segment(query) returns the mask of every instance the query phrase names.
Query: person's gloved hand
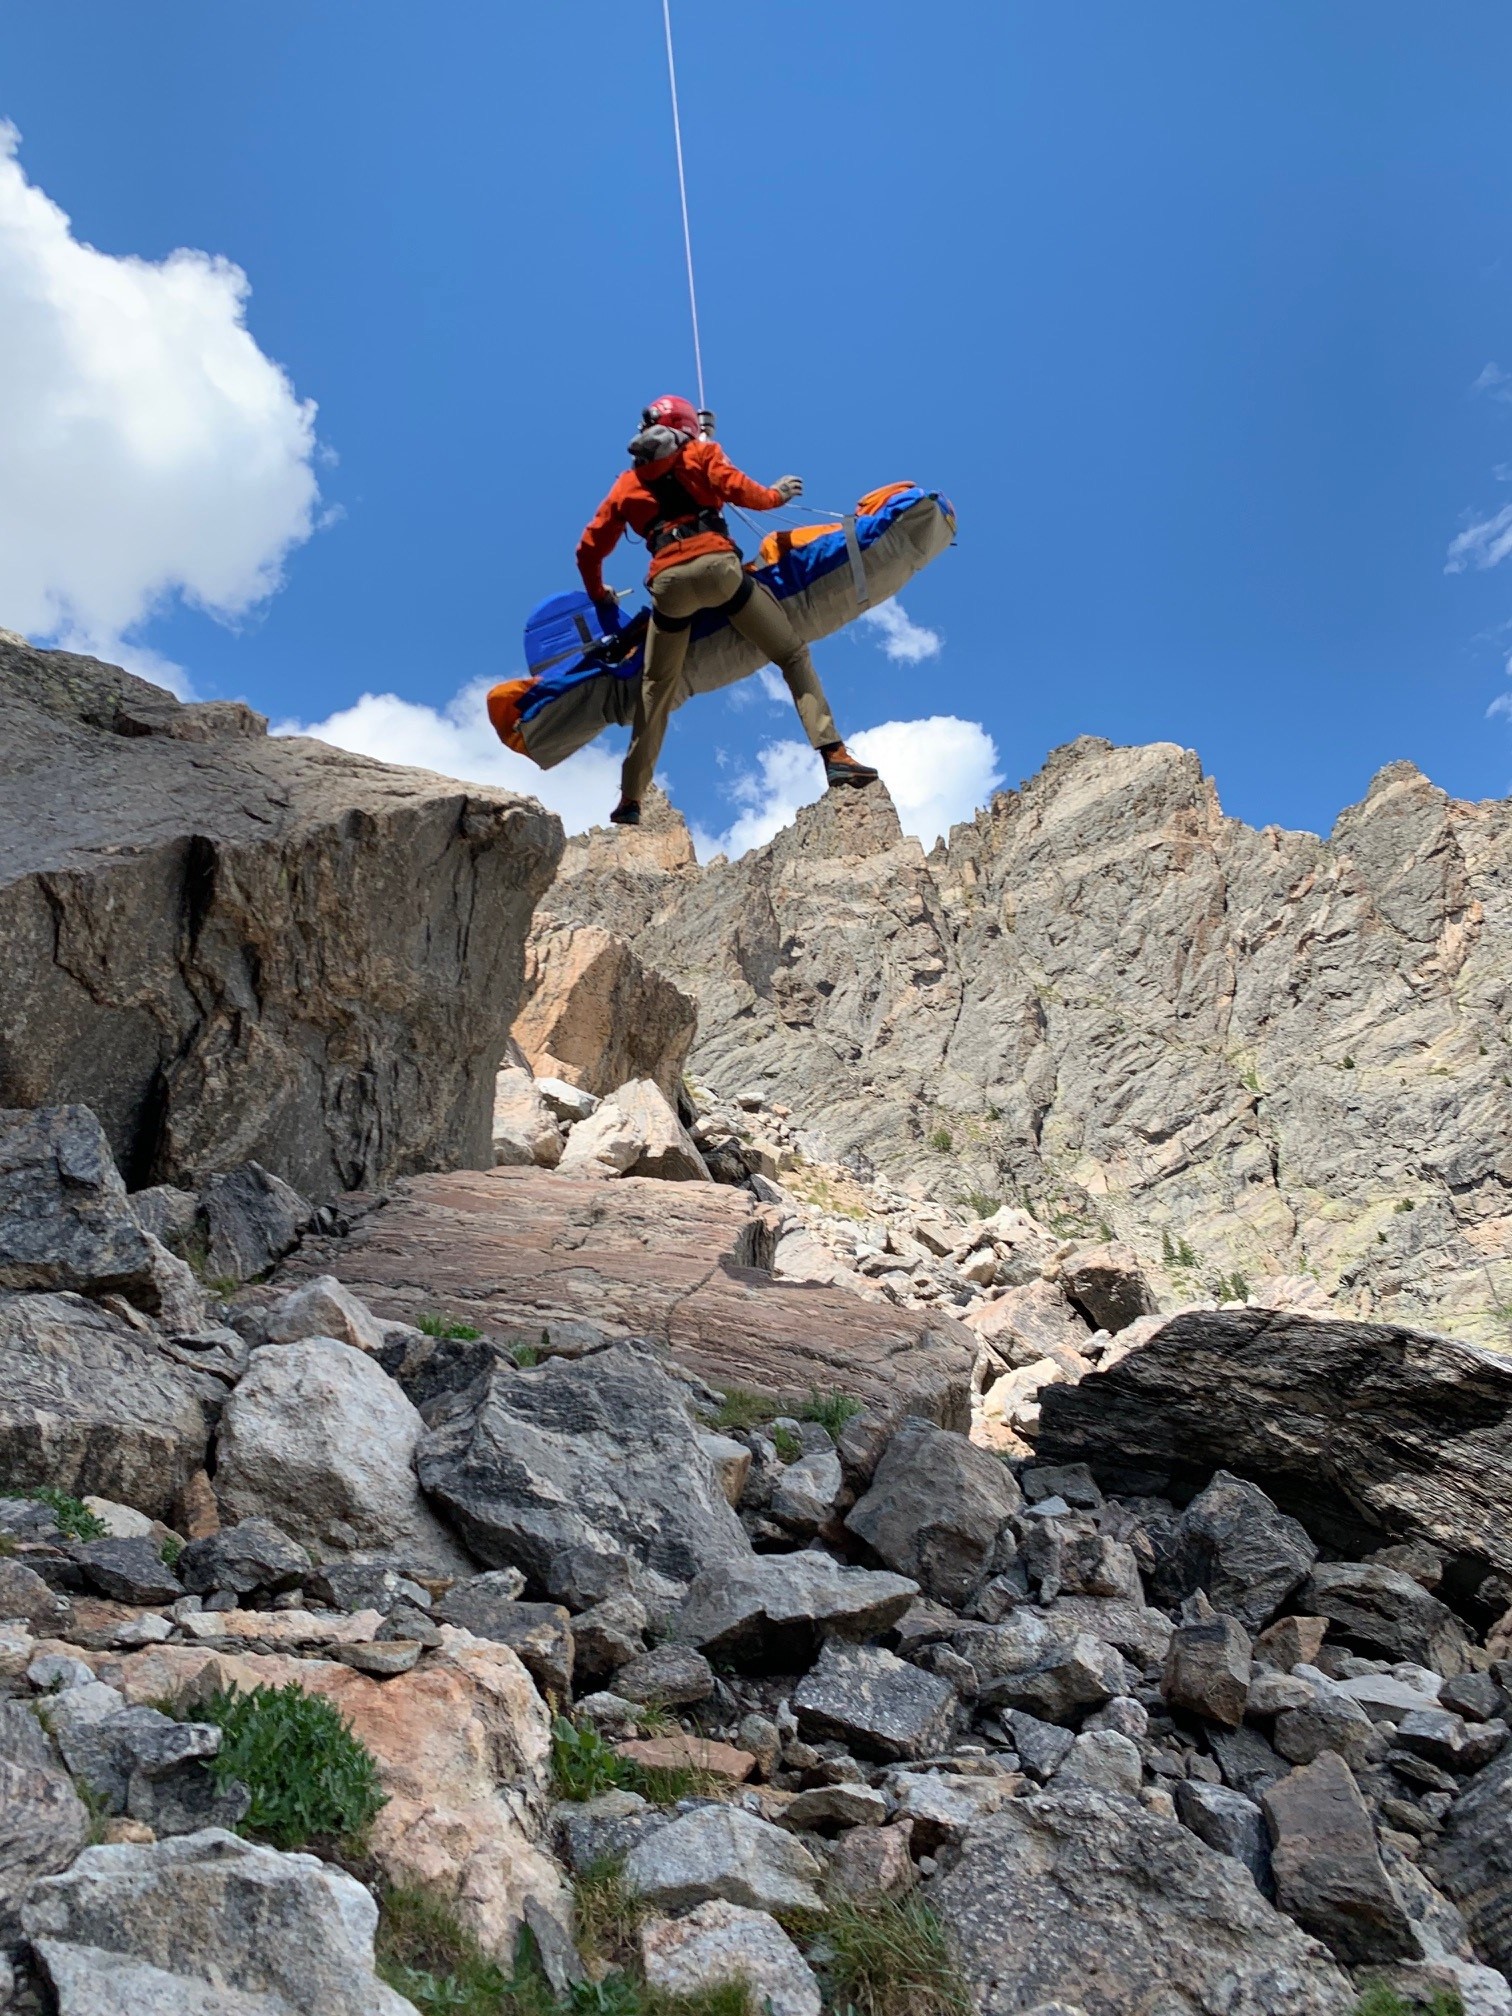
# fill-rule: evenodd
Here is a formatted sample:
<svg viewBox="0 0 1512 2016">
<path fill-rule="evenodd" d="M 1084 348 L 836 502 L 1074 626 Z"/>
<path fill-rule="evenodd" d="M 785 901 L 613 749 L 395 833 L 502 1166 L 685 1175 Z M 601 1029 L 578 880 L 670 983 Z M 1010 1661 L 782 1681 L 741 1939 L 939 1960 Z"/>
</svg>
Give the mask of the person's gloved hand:
<svg viewBox="0 0 1512 2016">
<path fill-rule="evenodd" d="M 595 602 L 595 610 L 604 632 L 612 632 L 620 628 L 620 617 L 618 599 L 611 595 L 605 595 Z"/>
<path fill-rule="evenodd" d="M 774 487 L 778 492 L 782 502 L 786 503 L 802 494 L 804 486 L 801 478 L 795 475 L 785 475 L 778 480 Z"/>
</svg>

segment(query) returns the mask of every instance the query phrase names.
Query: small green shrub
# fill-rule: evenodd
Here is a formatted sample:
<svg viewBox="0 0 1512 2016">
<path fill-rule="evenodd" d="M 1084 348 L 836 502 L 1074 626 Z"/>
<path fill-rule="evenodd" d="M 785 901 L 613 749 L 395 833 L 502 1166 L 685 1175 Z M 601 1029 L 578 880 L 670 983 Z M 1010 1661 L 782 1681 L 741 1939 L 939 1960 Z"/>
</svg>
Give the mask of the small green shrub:
<svg viewBox="0 0 1512 2016">
<path fill-rule="evenodd" d="M 799 1418 L 815 1422 L 824 1427 L 833 1439 L 837 1440 L 848 1422 L 864 1411 L 864 1404 L 854 1397 L 837 1390 L 822 1395 L 817 1388 L 811 1388 L 808 1397 L 797 1410 Z"/>
<path fill-rule="evenodd" d="M 1367 1988 L 1356 2006 L 1355 2016 L 1465 2016 L 1460 1996 L 1449 1990 L 1437 1989 L 1427 2003 L 1409 2002 L 1383 1983 L 1376 1983 Z"/>
<path fill-rule="evenodd" d="M 77 1498 L 54 1488 L 45 1486 L 32 1489 L 1 1491 L 0 1496 L 29 1500 L 43 1504 L 52 1511 L 64 1537 L 81 1542 L 108 1537 L 107 1525 Z"/>
<path fill-rule="evenodd" d="M 784 1463 L 792 1463 L 801 1455 L 803 1446 L 800 1438 L 793 1430 L 779 1423 L 773 1426 L 771 1433 L 771 1440 L 778 1456 Z"/>
<path fill-rule="evenodd" d="M 433 1311 L 419 1315 L 416 1326 L 425 1334 L 438 1340 L 471 1342 L 477 1340 L 482 1334 L 478 1328 L 463 1321 L 446 1317 Z"/>
<path fill-rule="evenodd" d="M 1215 1298 L 1221 1302 L 1248 1302 L 1250 1290 L 1246 1277 L 1237 1270 L 1231 1276 L 1219 1275 L 1215 1284 Z"/>
<path fill-rule="evenodd" d="M 244 1828 L 286 1851 L 320 1840 L 359 1843 L 386 1800 L 379 1787 L 375 1761 L 336 1708 L 321 1696 L 305 1694 L 293 1681 L 279 1690 L 261 1686 L 246 1694 L 234 1689 L 216 1694 L 198 1716 L 223 1729 L 221 1750 L 209 1765 L 218 1782 L 241 1780 L 253 1795 Z"/>
<path fill-rule="evenodd" d="M 992 1218 L 1001 1207 L 1003 1200 L 985 1191 L 972 1189 L 963 1193 L 959 1200 L 961 1206 L 972 1213 L 977 1219 L 984 1220 Z"/>
<path fill-rule="evenodd" d="M 834 1896 L 824 1919 L 785 1921 L 797 1936 L 823 1939 L 821 1973 L 828 1993 L 826 2005 L 849 2016 L 972 2016 L 971 1996 L 951 1956 L 939 1918 L 917 1898 L 863 1905 Z"/>
<path fill-rule="evenodd" d="M 1352 1055 L 1347 1055 L 1343 1058 L 1340 1069 L 1351 1071 L 1356 1068 L 1355 1060 Z"/>
<path fill-rule="evenodd" d="M 1198 1256 L 1184 1236 L 1173 1241 L 1169 1231 L 1162 1231 L 1162 1260 L 1168 1268 L 1181 1268 L 1191 1271 L 1197 1269 L 1200 1265 Z"/>
<path fill-rule="evenodd" d="M 591 1727 L 579 1727 L 560 1714 L 554 1719 L 552 1729 L 552 1767 L 553 1787 L 559 1798 L 572 1801 L 585 1801 L 621 1786 L 625 1760 L 620 1759 L 609 1744 Z"/>
<path fill-rule="evenodd" d="M 933 1151 L 949 1154 L 953 1147 L 953 1138 L 949 1129 L 941 1126 L 931 1131 L 927 1138 L 927 1144 Z"/>
<path fill-rule="evenodd" d="M 518 1369 L 531 1369 L 541 1362 L 542 1353 L 539 1347 L 525 1340 L 519 1340 L 508 1347 L 509 1355 Z"/>
<path fill-rule="evenodd" d="M 174 1567 L 183 1551 L 185 1543 L 180 1536 L 170 1533 L 163 1541 L 158 1551 L 160 1560 L 168 1567 Z"/>
<path fill-rule="evenodd" d="M 726 1391 L 711 1424 L 718 1429 L 748 1429 L 763 1425 L 783 1411 L 782 1402 L 750 1389 L 735 1387 Z"/>
</svg>

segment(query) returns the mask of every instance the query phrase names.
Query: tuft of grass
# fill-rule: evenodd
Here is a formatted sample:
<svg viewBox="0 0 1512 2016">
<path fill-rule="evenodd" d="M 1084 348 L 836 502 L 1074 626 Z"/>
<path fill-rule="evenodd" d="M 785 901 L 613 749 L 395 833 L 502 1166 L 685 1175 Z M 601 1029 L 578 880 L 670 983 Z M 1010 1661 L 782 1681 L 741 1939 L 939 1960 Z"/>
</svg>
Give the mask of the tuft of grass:
<svg viewBox="0 0 1512 2016">
<path fill-rule="evenodd" d="M 748 1429 L 763 1425 L 784 1410 L 779 1400 L 746 1388 L 734 1387 L 726 1391 L 710 1425 L 717 1429 Z"/>
<path fill-rule="evenodd" d="M 438 1340 L 471 1342 L 477 1340 L 482 1334 L 478 1328 L 468 1323 L 433 1312 L 426 1312 L 417 1317 L 417 1327 L 425 1334 Z"/>
<path fill-rule="evenodd" d="M 185 1543 L 180 1536 L 171 1533 L 165 1537 L 158 1550 L 160 1560 L 168 1567 L 174 1567 L 183 1551 Z"/>
<path fill-rule="evenodd" d="M 223 1729 L 221 1749 L 209 1766 L 218 1783 L 234 1779 L 246 1784 L 253 1798 L 243 1828 L 287 1852 L 318 1840 L 359 1845 L 386 1799 L 378 1784 L 376 1762 L 332 1703 L 291 1683 L 279 1689 L 260 1686 L 245 1694 L 234 1688 L 217 1693 L 197 1715 Z"/>
<path fill-rule="evenodd" d="M 541 1348 L 525 1340 L 520 1340 L 507 1346 L 509 1355 L 518 1369 L 530 1369 L 540 1364 L 542 1356 Z M 542 1334 L 544 1342 L 546 1332 Z"/>
<path fill-rule="evenodd" d="M 744 1984 L 731 1984 L 688 1998 L 673 1998 L 648 1989 L 641 1977 L 635 1935 L 646 1910 L 624 1891 L 617 1864 L 601 1864 L 574 1882 L 580 1945 L 595 1978 L 574 1984 L 562 1998 L 552 1993 L 533 1936 L 522 1928 L 510 1972 L 488 1957 L 446 1904 L 422 1891 L 398 1889 L 384 1894 L 375 1944 L 376 1969 L 381 1979 L 427 2016 L 754 2016 Z"/>
<path fill-rule="evenodd" d="M 970 1189 L 962 1194 L 959 1200 L 961 1206 L 972 1213 L 977 1219 L 984 1220 L 992 1218 L 1001 1207 L 1003 1200 L 987 1192 L 975 1189 Z"/>
<path fill-rule="evenodd" d="M 1427 2003 L 1409 2002 L 1385 1984 L 1377 1982 L 1367 1988 L 1357 2004 L 1353 2016 L 1464 2016 L 1463 2004 L 1459 1995 L 1448 1989 L 1436 1989 Z"/>
<path fill-rule="evenodd" d="M 848 1422 L 864 1411 L 864 1404 L 854 1397 L 835 1389 L 824 1395 L 815 1387 L 811 1387 L 807 1398 L 798 1409 L 799 1418 L 821 1424 L 833 1439 L 837 1440 Z"/>
<path fill-rule="evenodd" d="M 836 1895 L 823 1919 L 784 1918 L 788 1930 L 802 1942 L 822 1939 L 820 1969 L 827 1992 L 826 2006 L 849 2016 L 973 2016 L 971 1995 L 950 1953 L 940 1921 L 916 1896 L 862 1905 Z"/>
<path fill-rule="evenodd" d="M 801 1457 L 803 1445 L 800 1438 L 789 1428 L 779 1423 L 774 1425 L 771 1431 L 771 1439 L 779 1459 L 785 1463 L 790 1463 Z"/>
<path fill-rule="evenodd" d="M 43 1486 L 30 1489 L 2 1491 L 0 1496 L 42 1503 L 51 1510 L 64 1537 L 81 1542 L 108 1537 L 107 1525 L 77 1498 L 52 1487 Z"/>
<path fill-rule="evenodd" d="M 939 1125 L 927 1137 L 927 1146 L 936 1152 L 948 1154 L 953 1150 L 953 1138 L 949 1129 Z"/>
</svg>

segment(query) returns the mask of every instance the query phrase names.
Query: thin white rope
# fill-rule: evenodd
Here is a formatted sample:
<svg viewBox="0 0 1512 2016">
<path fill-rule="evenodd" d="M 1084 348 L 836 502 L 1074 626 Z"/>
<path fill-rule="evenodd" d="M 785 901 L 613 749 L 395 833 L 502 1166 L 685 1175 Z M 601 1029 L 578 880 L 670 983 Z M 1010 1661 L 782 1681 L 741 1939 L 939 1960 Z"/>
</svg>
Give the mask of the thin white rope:
<svg viewBox="0 0 1512 2016">
<path fill-rule="evenodd" d="M 699 410 L 707 409 L 704 381 L 687 195 L 669 0 L 662 0 L 662 5 L 683 231 L 697 380 Z"/>
</svg>

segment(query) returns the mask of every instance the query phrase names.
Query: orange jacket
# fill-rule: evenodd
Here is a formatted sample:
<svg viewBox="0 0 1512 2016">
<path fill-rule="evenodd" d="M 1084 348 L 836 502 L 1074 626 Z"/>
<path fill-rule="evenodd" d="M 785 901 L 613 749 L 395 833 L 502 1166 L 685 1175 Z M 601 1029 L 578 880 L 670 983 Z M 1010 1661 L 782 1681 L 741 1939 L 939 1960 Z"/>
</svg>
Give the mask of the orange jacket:
<svg viewBox="0 0 1512 2016">
<path fill-rule="evenodd" d="M 596 600 L 604 597 L 602 566 L 627 528 L 641 535 L 661 514 L 661 508 L 646 482 L 672 472 L 698 505 L 712 509 L 729 502 L 754 510 L 774 510 L 783 500 L 777 489 L 759 484 L 736 468 L 713 439 L 688 441 L 678 454 L 623 471 L 584 531 L 577 547 L 577 562 L 587 593 Z M 734 550 L 729 540 L 710 531 L 667 544 L 651 561 L 647 582 L 669 567 L 709 553 Z"/>
</svg>

